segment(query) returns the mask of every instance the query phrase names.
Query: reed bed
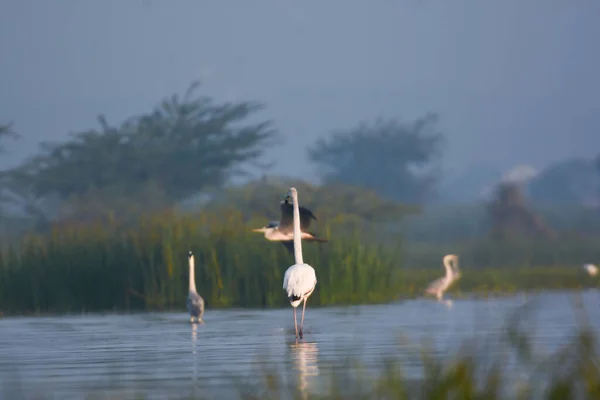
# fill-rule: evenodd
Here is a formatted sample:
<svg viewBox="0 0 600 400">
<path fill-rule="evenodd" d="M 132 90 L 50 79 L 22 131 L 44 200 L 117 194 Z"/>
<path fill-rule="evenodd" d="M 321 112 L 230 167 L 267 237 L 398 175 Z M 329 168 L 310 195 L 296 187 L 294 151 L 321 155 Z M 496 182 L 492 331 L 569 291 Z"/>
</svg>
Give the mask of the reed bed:
<svg viewBox="0 0 600 400">
<path fill-rule="evenodd" d="M 187 295 L 188 275 L 187 252 L 193 250 L 196 260 L 196 281 L 198 289 L 209 307 L 278 307 L 286 304 L 282 284 L 284 272 L 295 260 L 281 244 L 267 242 L 262 235 L 254 233 L 244 224 L 241 215 L 231 214 L 225 215 L 198 214 L 193 216 L 157 215 L 143 218 L 137 227 L 128 229 L 103 225 L 58 227 L 48 236 L 27 235 L 18 246 L 9 246 L 0 260 L 0 307 L 5 313 L 83 311 L 121 309 L 180 309 Z M 305 260 L 315 267 L 318 277 L 317 288 L 310 301 L 314 305 L 380 302 L 394 298 L 398 285 L 400 255 L 398 250 L 384 251 L 381 246 L 359 244 L 355 236 L 340 237 L 324 245 L 304 243 Z"/>
<path fill-rule="evenodd" d="M 278 307 L 287 305 L 282 288 L 284 271 L 295 261 L 281 244 L 266 241 L 262 235 L 251 232 L 242 215 L 237 212 L 185 215 L 170 212 L 142 217 L 136 226 L 121 227 L 114 224 L 57 226 L 49 235 L 26 235 L 18 245 L 5 245 L 0 260 L 0 310 L 5 314 L 154 309 L 158 310 L 181 309 L 187 295 L 188 274 L 187 253 L 191 248 L 196 257 L 196 281 L 199 292 L 210 308 L 235 307 Z M 450 291 L 459 295 L 471 292 L 489 294 L 541 289 L 574 289 L 598 285 L 598 280 L 585 275 L 577 265 L 566 264 L 581 257 L 581 243 L 560 246 L 516 244 L 512 250 L 485 242 L 477 246 L 408 246 L 408 254 L 399 238 L 392 246 L 363 241 L 365 232 L 358 229 L 340 231 L 339 226 L 347 226 L 343 220 L 336 226 L 330 224 L 324 227 L 322 236 L 333 238 L 328 244 L 304 243 L 305 260 L 317 269 L 318 285 L 310 301 L 313 306 L 383 302 L 421 295 L 428 282 L 442 275 L 441 256 L 450 252 L 461 254 L 462 277 Z M 586 252 L 600 254 L 593 243 L 584 243 Z"/>
</svg>

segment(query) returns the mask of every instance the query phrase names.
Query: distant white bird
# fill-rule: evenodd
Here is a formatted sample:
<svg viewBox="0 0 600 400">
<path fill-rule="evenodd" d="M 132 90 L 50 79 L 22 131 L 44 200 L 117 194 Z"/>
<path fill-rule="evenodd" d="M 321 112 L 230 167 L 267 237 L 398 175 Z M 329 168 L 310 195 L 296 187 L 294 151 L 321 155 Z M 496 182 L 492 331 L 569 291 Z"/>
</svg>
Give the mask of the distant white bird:
<svg viewBox="0 0 600 400">
<path fill-rule="evenodd" d="M 195 282 L 195 266 L 194 257 L 192 251 L 189 251 L 188 255 L 189 271 L 189 291 L 186 305 L 188 310 L 190 314 L 190 322 L 193 323 L 195 318 L 198 323 L 203 323 L 202 319 L 204 312 L 204 301 L 202 297 L 197 293 Z"/>
<path fill-rule="evenodd" d="M 251 231 L 264 233 L 266 239 L 272 241 L 276 241 L 280 242 L 287 248 L 290 253 L 293 251 L 294 225 L 293 227 L 293 206 L 291 203 L 291 198 L 287 197 L 279 203 L 281 212 L 280 221 L 271 221 L 262 228 L 254 229 Z M 314 233 L 308 232 L 312 219 L 316 220 L 316 218 L 310 210 L 304 207 L 299 207 L 300 223 L 301 238 L 308 241 L 327 242 L 328 240 L 317 237 Z"/>
<path fill-rule="evenodd" d="M 317 283 L 315 270 L 310 265 L 303 263 L 300 224 L 300 214 L 298 200 L 297 190 L 292 187 L 286 196 L 286 202 L 292 201 L 293 205 L 293 240 L 295 260 L 295 264 L 287 269 L 284 276 L 283 288 L 287 293 L 288 299 L 293 308 L 294 318 L 294 324 L 297 338 L 303 339 L 303 322 L 307 299 L 313 292 Z M 300 327 L 298 331 L 296 309 L 301 302 L 304 302 Z"/>
<path fill-rule="evenodd" d="M 455 281 L 460 278 L 460 272 L 458 268 L 458 256 L 453 254 L 449 254 L 443 257 L 443 263 L 446 270 L 446 275 L 434 281 L 429 285 L 425 291 L 426 294 L 433 295 L 437 297 L 438 301 L 442 299 L 444 293 L 451 285 Z"/>
<path fill-rule="evenodd" d="M 592 264 L 584 264 L 583 267 L 587 272 L 590 276 L 596 276 L 598 273 L 598 268 L 596 265 Z"/>
</svg>

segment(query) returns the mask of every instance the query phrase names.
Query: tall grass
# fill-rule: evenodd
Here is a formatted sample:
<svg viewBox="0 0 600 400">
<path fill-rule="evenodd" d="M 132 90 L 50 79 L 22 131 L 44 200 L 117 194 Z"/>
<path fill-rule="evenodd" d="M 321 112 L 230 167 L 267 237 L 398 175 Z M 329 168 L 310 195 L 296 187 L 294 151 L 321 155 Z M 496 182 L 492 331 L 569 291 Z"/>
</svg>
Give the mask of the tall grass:
<svg viewBox="0 0 600 400">
<path fill-rule="evenodd" d="M 160 309 L 181 309 L 187 294 L 188 271 L 186 254 L 191 248 L 196 256 L 196 278 L 198 290 L 210 308 L 229 307 L 277 307 L 286 305 L 282 284 L 284 272 L 294 261 L 281 244 L 268 242 L 262 235 L 251 232 L 240 214 L 236 212 L 186 215 L 167 213 L 144 216 L 136 227 L 105 224 L 57 227 L 48 235 L 26 235 L 18 245 L 5 245 L 0 260 L 0 310 L 6 314 L 34 312 L 71 312 L 105 310 Z M 399 239 L 395 245 L 383 245 L 363 240 L 365 232 L 358 229 L 347 231 L 347 220 L 324 226 L 323 236 L 332 238 L 328 244 L 304 243 L 305 260 L 316 269 L 319 284 L 309 302 L 314 305 L 326 305 L 382 302 L 421 294 L 430 281 L 442 275 L 441 257 L 449 252 L 461 254 L 462 279 L 450 290 L 460 293 L 471 292 L 489 293 L 552 288 L 578 288 L 597 285 L 597 281 L 583 274 L 576 262 L 593 261 L 600 253 L 594 242 L 546 243 L 516 242 L 512 244 L 497 244 L 487 241 L 444 247 L 430 246 L 402 246 Z"/>
<path fill-rule="evenodd" d="M 0 308 L 7 313 L 153 308 L 157 309 L 180 308 L 187 294 L 188 271 L 187 251 L 191 249 L 196 256 L 196 281 L 198 289 L 209 307 L 277 307 L 285 304 L 282 286 L 284 272 L 295 260 L 281 244 L 267 242 L 262 235 L 251 233 L 238 214 L 179 216 L 172 214 L 145 216 L 136 228 L 123 230 L 115 226 L 98 225 L 78 227 L 72 226 L 57 228 L 48 236 L 27 235 L 17 247 L 9 247 L 0 260 Z M 316 267 L 318 279 L 317 289 L 309 301 L 314 305 L 385 301 L 395 297 L 399 282 L 400 249 L 385 250 L 375 245 L 361 245 L 356 236 L 339 237 L 326 244 L 304 243 L 305 261 Z"/>
</svg>

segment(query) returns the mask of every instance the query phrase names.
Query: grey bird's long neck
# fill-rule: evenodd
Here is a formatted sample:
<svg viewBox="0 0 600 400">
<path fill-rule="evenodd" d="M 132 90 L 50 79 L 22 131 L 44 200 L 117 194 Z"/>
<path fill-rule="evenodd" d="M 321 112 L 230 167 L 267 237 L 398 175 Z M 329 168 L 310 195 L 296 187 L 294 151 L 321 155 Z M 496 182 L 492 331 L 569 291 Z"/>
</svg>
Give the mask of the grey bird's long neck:
<svg viewBox="0 0 600 400">
<path fill-rule="evenodd" d="M 189 291 L 195 293 L 196 291 L 195 278 L 195 266 L 194 257 L 193 255 L 189 257 Z"/>
</svg>

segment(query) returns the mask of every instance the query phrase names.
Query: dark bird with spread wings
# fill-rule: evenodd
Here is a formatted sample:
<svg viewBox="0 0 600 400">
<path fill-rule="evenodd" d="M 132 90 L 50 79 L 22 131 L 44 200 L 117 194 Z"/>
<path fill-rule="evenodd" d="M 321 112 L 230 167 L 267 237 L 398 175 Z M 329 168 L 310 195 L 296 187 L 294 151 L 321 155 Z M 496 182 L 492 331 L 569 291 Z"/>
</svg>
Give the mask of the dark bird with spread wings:
<svg viewBox="0 0 600 400">
<path fill-rule="evenodd" d="M 267 240 L 281 242 L 288 250 L 291 254 L 293 251 L 293 201 L 290 196 L 286 196 L 284 200 L 280 202 L 281 217 L 279 221 L 272 221 L 263 227 L 257 229 L 253 229 L 253 232 L 263 232 Z M 312 220 L 318 220 L 309 209 L 299 206 L 300 216 L 301 239 L 307 241 L 328 242 L 328 240 L 317 237 L 314 233 L 308 232 Z"/>
</svg>

